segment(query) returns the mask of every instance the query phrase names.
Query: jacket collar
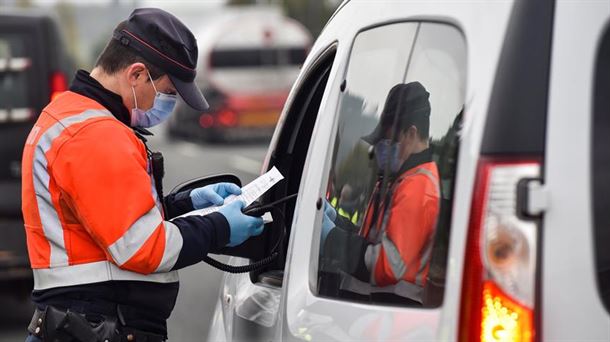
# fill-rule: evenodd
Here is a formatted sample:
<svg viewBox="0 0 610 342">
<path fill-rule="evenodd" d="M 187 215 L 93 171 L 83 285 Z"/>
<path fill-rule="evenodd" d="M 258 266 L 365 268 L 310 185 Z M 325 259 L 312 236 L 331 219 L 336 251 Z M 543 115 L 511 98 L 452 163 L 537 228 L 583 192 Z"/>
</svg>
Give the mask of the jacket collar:
<svg viewBox="0 0 610 342">
<path fill-rule="evenodd" d="M 91 77 L 87 71 L 83 70 L 78 70 L 74 78 L 70 87 L 70 91 L 74 92 L 87 97 L 99 103 L 107 109 L 120 121 L 129 127 L 131 127 L 130 122 L 130 114 L 128 109 L 124 105 L 121 96 L 103 87 L 98 81 Z"/>
<path fill-rule="evenodd" d="M 413 154 L 404 162 L 399 170 L 396 174 L 400 175 L 409 170 L 420 165 L 433 161 L 431 148 L 428 148 L 423 151 L 419 153 Z"/>
</svg>

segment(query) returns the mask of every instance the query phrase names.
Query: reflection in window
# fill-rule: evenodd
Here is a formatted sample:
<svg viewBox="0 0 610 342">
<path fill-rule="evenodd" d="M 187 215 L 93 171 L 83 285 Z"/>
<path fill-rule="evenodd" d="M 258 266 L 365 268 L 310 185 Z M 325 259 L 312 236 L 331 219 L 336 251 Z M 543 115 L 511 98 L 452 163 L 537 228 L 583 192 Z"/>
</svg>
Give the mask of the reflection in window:
<svg viewBox="0 0 610 342">
<path fill-rule="evenodd" d="M 414 306 L 438 306 L 442 302 L 451 210 L 452 192 L 464 95 L 465 45 L 462 35 L 452 26 L 429 23 L 400 23 L 377 28 L 361 33 L 356 38 L 350 58 L 346 80 L 347 87 L 339 109 L 339 121 L 326 195 L 325 212 L 321 223 L 320 256 L 318 266 L 318 291 L 320 295 L 367 302 L 400 304 Z"/>
</svg>

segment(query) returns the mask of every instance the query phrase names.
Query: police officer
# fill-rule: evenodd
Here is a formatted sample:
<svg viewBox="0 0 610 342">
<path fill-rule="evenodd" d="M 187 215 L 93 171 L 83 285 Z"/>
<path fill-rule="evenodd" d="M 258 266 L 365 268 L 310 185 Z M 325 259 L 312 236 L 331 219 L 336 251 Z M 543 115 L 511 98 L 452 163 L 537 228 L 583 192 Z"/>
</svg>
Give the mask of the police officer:
<svg viewBox="0 0 610 342">
<path fill-rule="evenodd" d="M 190 107 L 202 111 L 209 106 L 195 83 L 197 56 L 196 40 L 187 27 L 172 15 L 160 9 L 135 9 L 128 19 L 119 24 L 90 74 L 82 70 L 78 71 L 69 90 L 56 98 L 43 110 L 26 141 L 23 157 L 23 210 L 29 255 L 35 282 L 32 298 L 37 308 L 29 328 L 28 341 L 164 341 L 167 337 L 166 321 L 174 307 L 179 287 L 177 270 L 198 262 L 210 252 L 216 252 L 226 246 L 235 246 L 262 232 L 263 219 L 242 214 L 243 202 L 236 201 L 209 215 L 170 219 L 177 215 L 196 209 L 222 204 L 228 195 L 241 193 L 236 184 L 220 183 L 163 198 L 158 160 L 145 145 L 146 129 L 163 121 L 172 113 L 178 94 Z"/>
<path fill-rule="evenodd" d="M 406 304 L 420 305 L 423 301 L 423 291 L 427 281 L 434 238 L 440 206 L 439 172 L 429 145 L 430 108 L 429 93 L 419 81 L 405 84 L 397 84 L 390 90 L 378 124 L 373 132 L 362 139 L 374 148 L 374 155 L 379 169 L 384 175 L 375 186 L 358 235 L 352 233 L 358 228 L 343 219 L 331 205 L 326 204 L 322 231 L 322 240 L 335 250 L 339 250 L 336 245 L 348 245 L 353 255 L 340 268 L 375 287 L 377 292 L 399 295 Z M 349 282 L 342 282 L 343 288 L 349 288 Z M 387 183 L 384 187 L 384 177 Z"/>
</svg>

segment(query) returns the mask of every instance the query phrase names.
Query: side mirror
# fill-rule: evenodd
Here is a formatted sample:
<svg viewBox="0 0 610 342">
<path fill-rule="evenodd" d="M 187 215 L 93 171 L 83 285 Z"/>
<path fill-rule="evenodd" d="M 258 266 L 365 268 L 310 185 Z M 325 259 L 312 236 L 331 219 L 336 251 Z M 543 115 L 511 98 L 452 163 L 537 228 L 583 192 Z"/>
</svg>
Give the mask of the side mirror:
<svg viewBox="0 0 610 342">
<path fill-rule="evenodd" d="M 240 179 L 236 175 L 230 174 L 219 174 L 221 175 L 206 176 L 184 182 L 178 185 L 172 189 L 169 195 L 175 194 L 179 192 L 190 190 L 208 185 L 217 183 L 222 182 L 226 182 L 233 183 L 241 187 L 242 185 Z"/>
</svg>

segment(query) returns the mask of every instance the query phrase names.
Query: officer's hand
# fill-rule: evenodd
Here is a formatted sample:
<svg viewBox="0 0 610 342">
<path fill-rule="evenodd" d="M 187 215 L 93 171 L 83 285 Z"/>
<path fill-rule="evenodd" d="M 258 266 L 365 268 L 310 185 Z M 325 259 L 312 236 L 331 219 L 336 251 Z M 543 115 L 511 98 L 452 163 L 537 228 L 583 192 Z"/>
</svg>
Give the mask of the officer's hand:
<svg viewBox="0 0 610 342">
<path fill-rule="evenodd" d="M 230 228 L 230 240 L 227 246 L 232 247 L 239 245 L 252 236 L 256 236 L 261 234 L 264 228 L 263 219 L 259 217 L 255 217 L 243 214 L 241 210 L 245 206 L 244 202 L 237 200 L 222 208 L 219 211 L 228 221 Z"/>
<path fill-rule="evenodd" d="M 324 203 L 324 211 L 325 215 L 327 215 L 330 220 L 330 221 L 334 222 L 336 221 L 337 213 L 336 209 L 332 207 L 332 206 L 325 198 Z"/>
<path fill-rule="evenodd" d="M 225 183 L 216 183 L 192 190 L 190 195 L 193 206 L 196 209 L 200 209 L 208 207 L 212 205 L 222 205 L 224 202 L 224 198 L 230 195 L 237 195 L 241 194 L 241 189 L 236 184 L 224 182 Z"/>
</svg>

